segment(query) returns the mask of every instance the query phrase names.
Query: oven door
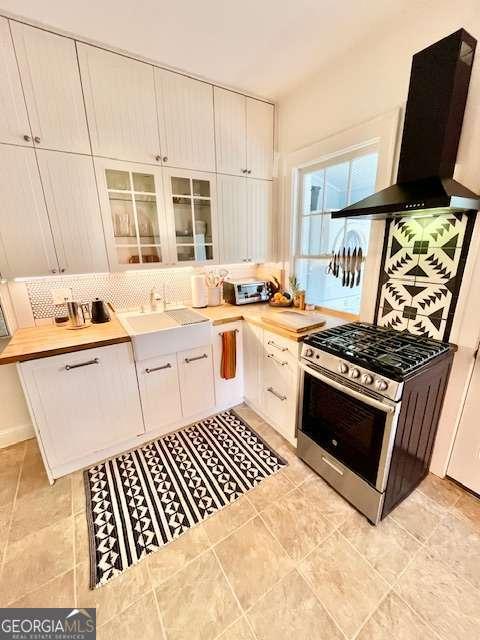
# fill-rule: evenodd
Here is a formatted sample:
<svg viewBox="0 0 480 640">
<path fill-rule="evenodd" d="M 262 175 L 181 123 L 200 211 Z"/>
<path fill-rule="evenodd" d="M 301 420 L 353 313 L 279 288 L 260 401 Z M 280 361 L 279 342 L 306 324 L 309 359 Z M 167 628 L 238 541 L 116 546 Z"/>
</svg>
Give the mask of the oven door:
<svg viewBox="0 0 480 640">
<path fill-rule="evenodd" d="M 385 399 L 377 399 L 353 388 L 353 383 L 339 381 L 330 376 L 329 372 L 311 367 L 301 363 L 303 372 L 301 412 L 299 426 L 302 432 L 331 455 L 379 491 L 384 492 L 386 484 L 400 406 Z"/>
</svg>

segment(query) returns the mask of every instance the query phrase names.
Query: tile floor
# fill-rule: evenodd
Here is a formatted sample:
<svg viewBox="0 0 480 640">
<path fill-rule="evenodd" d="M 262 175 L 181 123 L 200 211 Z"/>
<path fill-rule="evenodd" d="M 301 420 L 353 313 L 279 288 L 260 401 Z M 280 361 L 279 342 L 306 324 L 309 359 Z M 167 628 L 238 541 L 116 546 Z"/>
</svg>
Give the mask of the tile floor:
<svg viewBox="0 0 480 640">
<path fill-rule="evenodd" d="M 9 606 L 97 606 L 98 639 L 187 640 L 335 640 L 339 639 L 378 640 L 474 640 L 480 637 L 480 502 L 451 483 L 430 475 L 416 492 L 375 529 L 295 457 L 287 443 L 247 407 L 238 411 L 274 448 L 291 462 L 288 468 L 264 482 L 261 486 L 98 590 L 88 591 L 88 548 L 82 475 L 76 472 L 49 487 L 34 440 L 0 451 L 0 607 Z"/>
</svg>

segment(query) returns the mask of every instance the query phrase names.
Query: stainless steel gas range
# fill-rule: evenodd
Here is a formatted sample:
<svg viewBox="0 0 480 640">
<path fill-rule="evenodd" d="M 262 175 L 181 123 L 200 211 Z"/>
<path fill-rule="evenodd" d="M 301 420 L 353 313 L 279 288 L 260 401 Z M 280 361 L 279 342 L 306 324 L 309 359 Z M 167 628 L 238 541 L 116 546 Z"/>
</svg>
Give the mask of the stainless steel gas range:
<svg viewBox="0 0 480 640">
<path fill-rule="evenodd" d="M 297 454 L 373 523 L 377 523 L 411 492 L 427 474 L 447 382 L 455 349 L 453 345 L 364 323 L 351 323 L 309 336 L 304 342 L 301 358 L 302 379 Z"/>
</svg>

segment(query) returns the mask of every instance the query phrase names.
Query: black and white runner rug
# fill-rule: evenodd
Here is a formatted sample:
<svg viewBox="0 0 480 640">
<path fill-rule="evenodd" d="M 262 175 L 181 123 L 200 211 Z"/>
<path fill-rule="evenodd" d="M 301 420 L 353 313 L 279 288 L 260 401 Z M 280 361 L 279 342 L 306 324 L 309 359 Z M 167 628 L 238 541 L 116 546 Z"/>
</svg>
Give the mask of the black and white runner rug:
<svg viewBox="0 0 480 640">
<path fill-rule="evenodd" d="M 141 447 L 94 466 L 84 472 L 90 549 L 90 589 L 102 585 L 126 569 L 179 536 L 198 523 L 234 501 L 287 464 L 261 437 L 232 410 L 218 414 L 148 443 Z"/>
</svg>

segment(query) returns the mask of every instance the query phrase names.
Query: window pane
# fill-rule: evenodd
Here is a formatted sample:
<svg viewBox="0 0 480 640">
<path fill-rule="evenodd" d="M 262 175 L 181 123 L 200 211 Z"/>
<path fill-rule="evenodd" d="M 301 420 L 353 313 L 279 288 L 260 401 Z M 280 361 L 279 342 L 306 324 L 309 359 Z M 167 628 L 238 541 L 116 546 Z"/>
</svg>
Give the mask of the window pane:
<svg viewBox="0 0 480 640">
<path fill-rule="evenodd" d="M 176 236 L 177 236 L 177 242 L 184 243 L 193 243 L 193 234 L 192 219 L 191 200 L 188 198 L 174 198 L 173 201 Z"/>
<path fill-rule="evenodd" d="M 160 244 L 156 200 L 155 196 L 135 196 L 138 226 L 141 244 Z"/>
<path fill-rule="evenodd" d="M 142 254 L 142 263 L 156 263 L 161 262 L 161 251 L 160 247 L 148 247 L 144 246 L 141 250 Z"/>
<path fill-rule="evenodd" d="M 324 170 L 314 172 L 305 174 L 303 181 L 303 213 L 307 214 L 313 211 L 323 211 L 323 205 Z"/>
<path fill-rule="evenodd" d="M 373 153 L 355 158 L 352 162 L 351 187 L 351 193 L 349 203 L 354 203 L 374 193 L 376 180 L 378 155 L 377 153 Z"/>
<path fill-rule="evenodd" d="M 175 195 L 191 195 L 190 181 L 188 178 L 172 177 L 171 179 L 172 189 L 172 193 Z"/>
<path fill-rule="evenodd" d="M 130 190 L 130 182 L 129 173 L 125 171 L 111 170 L 106 169 L 106 176 L 107 186 L 109 189 L 124 190 Z"/>
<path fill-rule="evenodd" d="M 308 259 L 298 259 L 296 272 L 302 287 L 306 292 L 306 301 L 309 303 L 355 314 L 359 313 L 360 307 L 361 287 L 346 288 L 342 286 L 341 270 L 339 278 L 335 278 L 332 274 L 326 272 L 330 260 Z"/>
<path fill-rule="evenodd" d="M 194 261 L 195 257 L 194 246 L 190 245 L 183 246 L 181 245 L 177 245 L 177 258 L 179 262 L 188 261 Z"/>
<path fill-rule="evenodd" d="M 325 187 L 326 191 L 325 204 L 325 210 L 335 210 L 343 208 L 347 205 L 348 182 L 349 168 L 350 162 L 345 162 L 327 167 L 325 171 Z"/>
<path fill-rule="evenodd" d="M 4 337 L 9 335 L 7 328 L 6 323 L 1 305 L 0 306 L 0 337 Z"/>
<path fill-rule="evenodd" d="M 155 193 L 155 189 L 154 176 L 151 174 L 132 173 L 134 190 L 142 192 Z"/>
<path fill-rule="evenodd" d="M 195 235 L 203 237 L 203 243 L 212 243 L 211 213 L 210 200 L 200 200 L 194 199 Z"/>
<path fill-rule="evenodd" d="M 322 226 L 323 216 L 322 214 L 318 215 L 304 216 L 302 224 L 301 251 L 302 255 L 321 255 Z"/>
<path fill-rule="evenodd" d="M 136 242 L 136 232 L 132 198 L 130 194 L 126 194 L 110 193 L 109 196 L 114 232 L 115 238 L 130 238 L 129 243 Z"/>
<path fill-rule="evenodd" d="M 203 180 L 193 179 L 193 195 L 196 196 L 206 197 L 210 197 L 210 182 L 207 180 Z"/>
</svg>

